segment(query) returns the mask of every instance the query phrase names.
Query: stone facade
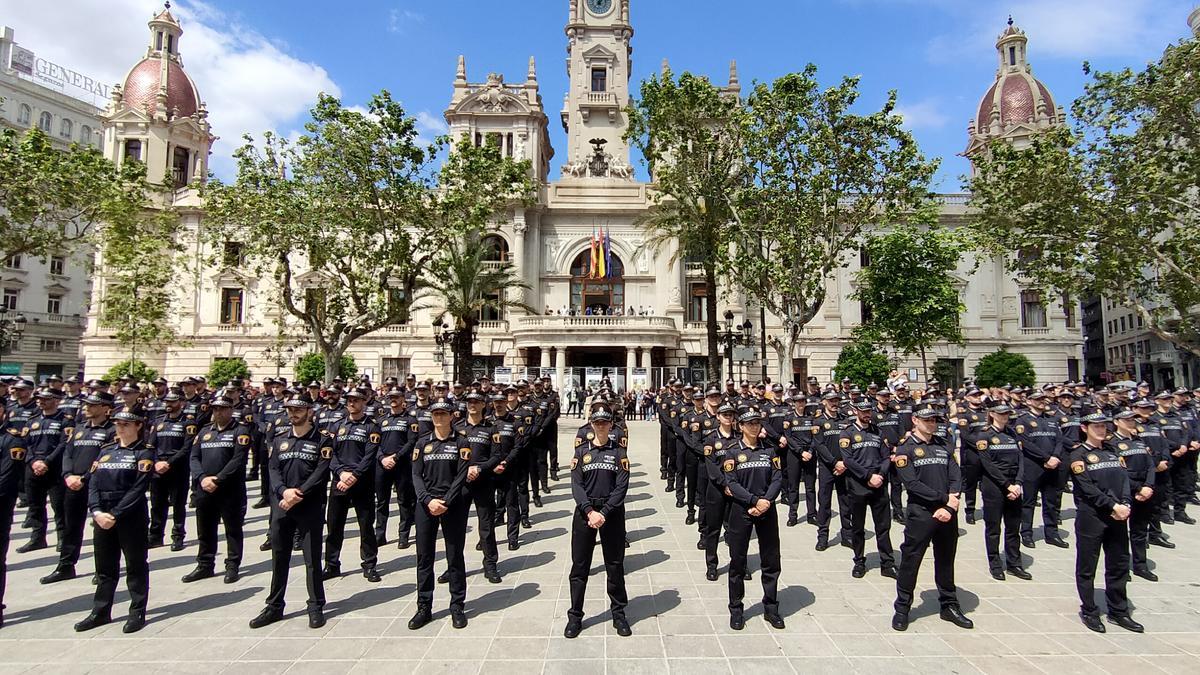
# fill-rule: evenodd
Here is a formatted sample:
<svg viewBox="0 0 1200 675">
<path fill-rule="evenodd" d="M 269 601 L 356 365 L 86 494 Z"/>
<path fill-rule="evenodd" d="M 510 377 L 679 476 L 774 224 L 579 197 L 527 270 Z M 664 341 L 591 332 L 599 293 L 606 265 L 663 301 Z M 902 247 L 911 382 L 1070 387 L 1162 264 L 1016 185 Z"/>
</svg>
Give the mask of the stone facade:
<svg viewBox="0 0 1200 675">
<path fill-rule="evenodd" d="M 477 143 L 494 142 L 512 157 L 531 160 L 540 187 L 537 204 L 506 213 L 495 235 L 497 259 L 510 260 L 530 287 L 525 302 L 545 312 L 534 315 L 512 312 L 481 324 L 474 367 L 553 368 L 556 376 L 604 373 L 620 386 L 631 368 L 646 368 L 651 386 L 665 376 L 694 376 L 707 350 L 699 270 L 685 261 L 671 262 L 674 250 L 645 250 L 646 233 L 635 223 L 651 204 L 651 185 L 637 180 L 630 165 L 623 110 L 629 99 L 632 28 L 629 0 L 569 0 L 567 34 L 571 83 L 560 119 L 567 133 L 567 156 L 559 175 L 551 177 L 548 123 L 532 58 L 522 81 L 494 73 L 471 83 L 465 58 L 460 56 L 446 117 L 452 137 Z M 960 268 L 966 345 L 937 345 L 929 355 L 930 365 L 942 358 L 968 377 L 980 357 L 1002 346 L 1029 355 L 1043 381 L 1079 377 L 1082 337 L 1075 305 L 1035 298 L 995 260 L 971 261 Z M 281 318 L 258 279 L 247 278 L 234 268 L 201 270 L 184 290 L 186 308 L 176 320 L 189 345 L 149 359 L 171 379 L 205 370 L 214 358 L 245 357 L 257 377 L 291 373 L 291 363 L 273 358 Z M 734 375 L 756 380 L 764 369 L 772 379 L 829 378 L 839 352 L 861 319 L 861 307 L 850 298 L 859 261 L 856 257 L 829 282 L 825 307 L 806 328 L 790 360 L 775 347 L 783 333 L 778 318 L 766 316 L 767 350 L 755 361 L 735 365 Z M 449 370 L 433 340 L 432 311 L 422 311 L 408 325 L 394 326 L 360 340 L 351 350 L 361 369 L 378 377 L 413 371 L 419 376 L 440 377 Z M 609 236 L 616 277 L 590 281 L 582 264 L 594 236 Z M 89 373 L 101 371 L 120 357 L 93 323 L 87 340 Z M 118 122 L 135 113 L 116 97 L 106 114 L 114 141 L 108 148 L 118 160 L 122 132 Z M 749 318 L 760 336 L 759 310 L 735 295 L 719 303 L 718 312 L 733 311 L 738 324 Z M 942 221 L 950 227 L 967 218 L 966 195 L 943 195 Z M 199 227 L 203 215 L 188 189 L 176 195 L 190 226 Z M 179 123 L 187 142 L 208 132 L 202 111 Z M 238 318 L 230 322 L 224 296 L 241 291 Z M 620 307 L 626 316 L 586 315 L 587 309 Z M 727 92 L 740 92 L 736 66 L 731 66 Z M 919 359 L 909 358 L 902 367 L 919 367 Z M 1014 39 L 1010 34 L 998 44 L 998 52 Z M 982 141 L 973 128 L 972 143 Z"/>
</svg>

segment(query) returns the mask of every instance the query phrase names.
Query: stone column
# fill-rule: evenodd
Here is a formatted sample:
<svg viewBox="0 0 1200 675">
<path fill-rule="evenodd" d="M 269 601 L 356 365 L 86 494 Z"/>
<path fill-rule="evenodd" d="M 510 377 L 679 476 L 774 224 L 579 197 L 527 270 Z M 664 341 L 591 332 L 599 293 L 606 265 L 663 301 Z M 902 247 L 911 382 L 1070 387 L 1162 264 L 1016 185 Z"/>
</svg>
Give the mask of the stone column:
<svg viewBox="0 0 1200 675">
<path fill-rule="evenodd" d="M 551 367 L 551 356 L 549 347 L 542 347 L 540 354 L 540 364 L 542 368 L 547 368 Z"/>
<path fill-rule="evenodd" d="M 523 209 L 517 209 L 514 215 L 513 231 L 514 235 L 513 246 L 511 250 L 513 270 L 517 279 L 527 284 L 530 282 L 526 277 L 526 240 L 527 224 L 525 220 L 525 213 Z M 512 292 L 527 303 L 530 299 L 528 295 L 529 289 L 517 289 Z M 522 310 L 515 308 L 509 312 L 524 314 Z"/>
<path fill-rule="evenodd" d="M 559 347 L 556 352 L 555 366 L 557 374 L 557 381 L 555 384 L 559 391 L 561 397 L 561 393 L 569 381 L 566 370 L 567 366 L 567 352 L 566 348 Z"/>
<path fill-rule="evenodd" d="M 627 378 L 632 377 L 632 369 L 637 368 L 637 347 L 632 346 L 627 348 L 626 360 L 627 374 Z"/>
</svg>

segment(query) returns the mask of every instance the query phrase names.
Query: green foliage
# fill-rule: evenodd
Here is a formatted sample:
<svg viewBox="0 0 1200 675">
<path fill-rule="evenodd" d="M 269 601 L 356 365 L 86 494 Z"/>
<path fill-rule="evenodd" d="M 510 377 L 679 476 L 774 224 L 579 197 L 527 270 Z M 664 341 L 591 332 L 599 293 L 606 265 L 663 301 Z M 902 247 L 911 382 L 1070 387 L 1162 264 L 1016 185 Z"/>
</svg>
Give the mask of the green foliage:
<svg viewBox="0 0 1200 675">
<path fill-rule="evenodd" d="M 859 77 L 846 77 L 835 87 L 821 88 L 816 67 L 810 64 L 802 72 L 786 74 L 772 83 L 757 83 L 747 100 L 748 122 L 745 165 L 753 169 L 751 188 L 740 194 L 731 235 L 735 253 L 727 266 L 729 275 L 751 298 L 781 319 L 788 335 L 779 345 L 782 380 L 788 376 L 800 330 L 815 316 L 825 301 L 827 281 L 847 263 L 847 254 L 857 251 L 864 230 L 903 221 L 927 202 L 929 184 L 938 162 L 926 160 L 895 110 L 897 95 L 892 91 L 881 109 L 867 114 L 857 114 Z"/>
<path fill-rule="evenodd" d="M 718 277 L 722 269 L 728 268 L 727 224 L 735 218 L 735 205 L 747 183 L 745 156 L 745 114 L 739 98 L 722 92 L 706 78 L 685 72 L 676 79 L 668 68 L 642 83 L 639 97 L 625 110 L 629 120 L 625 138 L 641 151 L 654 180 L 653 205 L 639 222 L 649 235 L 643 249 L 652 251 L 665 250 L 677 243 L 672 264 L 683 260 L 703 265 L 707 290 L 708 380 L 720 379 L 720 358 L 717 321 Z"/>
<path fill-rule="evenodd" d="M 246 361 L 240 357 L 214 360 L 210 366 L 207 378 L 214 388 L 224 387 L 229 381 L 236 379 L 248 380 L 251 375 Z"/>
<path fill-rule="evenodd" d="M 334 97 L 321 95 L 303 134 L 294 144 L 267 132 L 259 146 L 250 136 L 236 154 L 239 178 L 229 186 L 213 179 L 205 188 L 206 240 L 217 251 L 227 241 L 242 242 L 249 272 L 276 280 L 283 309 L 304 323 L 321 354 L 333 365 L 357 338 L 408 319 L 409 308 L 436 255 L 469 232 L 483 229 L 513 205 L 528 202 L 534 191 L 529 163 L 510 160 L 489 144 L 477 148 L 464 137 L 437 170 L 434 162 L 449 141 L 441 137 L 430 147 L 419 147 L 416 121 L 385 91 L 371 99 L 368 115 L 346 108 Z M 332 369 L 319 379 L 332 379 Z"/>
<path fill-rule="evenodd" d="M 865 341 L 858 340 L 847 344 L 841 351 L 835 369 L 836 379 L 848 378 L 856 385 L 865 390 L 868 385 L 873 382 L 882 386 L 887 379 L 892 366 L 887 356 L 876 348 L 876 346 Z"/>
<path fill-rule="evenodd" d="M 104 379 L 112 382 L 116 382 L 126 375 L 131 375 L 142 383 L 149 382 L 158 378 L 159 374 L 157 371 L 151 368 L 144 362 L 139 359 L 128 359 L 115 365 L 106 372 Z"/>
<path fill-rule="evenodd" d="M 1000 255 L 1019 249 L 1024 255 L 1008 258 L 1008 267 L 1043 287 L 1077 297 L 1096 293 L 1134 310 L 1156 336 L 1200 355 L 1200 317 L 1192 310 L 1200 301 L 1200 205 L 1195 187 L 1200 183 L 1200 132 L 1195 105 L 1200 96 L 1200 43 L 1192 38 L 1167 48 L 1162 57 L 1139 71 L 1098 72 L 1072 107 L 1074 129 L 1058 128 L 1041 132 L 1027 149 L 996 142 L 974 158 L 978 172 L 970 183 L 976 216 L 974 227 L 984 250 Z"/>
<path fill-rule="evenodd" d="M 1025 355 L 1010 352 L 1002 348 L 981 358 L 974 371 L 974 383 L 980 387 L 992 387 L 1003 386 L 1007 384 L 1029 387 L 1035 385 L 1036 375 L 1032 362 Z"/>
<path fill-rule="evenodd" d="M 325 357 L 318 353 L 309 353 L 298 360 L 295 367 L 295 381 L 304 385 L 314 381 L 328 384 L 333 380 L 324 378 L 327 373 Z M 342 378 L 349 382 L 357 375 L 357 367 L 354 357 L 350 355 L 341 355 L 340 360 L 340 367 L 334 375 Z"/>
<path fill-rule="evenodd" d="M 909 222 L 886 234 L 868 237 L 863 246 L 870 263 L 857 273 L 857 289 L 852 297 L 868 305 L 872 311 L 870 320 L 856 329 L 856 334 L 868 342 L 892 345 L 901 354 L 920 353 L 924 362 L 926 350 L 939 341 L 961 343 L 960 314 L 966 309 L 960 300 L 958 284 L 952 273 L 958 266 L 962 245 L 953 231 L 936 228 L 936 211 L 931 207 L 920 212 L 914 220 L 924 223 Z"/>
</svg>

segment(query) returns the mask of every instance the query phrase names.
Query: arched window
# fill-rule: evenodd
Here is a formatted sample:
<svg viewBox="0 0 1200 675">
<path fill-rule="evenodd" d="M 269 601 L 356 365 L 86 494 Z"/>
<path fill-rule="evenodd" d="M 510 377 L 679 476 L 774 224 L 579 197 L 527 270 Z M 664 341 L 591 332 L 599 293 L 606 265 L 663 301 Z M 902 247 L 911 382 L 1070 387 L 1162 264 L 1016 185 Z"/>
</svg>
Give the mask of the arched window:
<svg viewBox="0 0 1200 675">
<path fill-rule="evenodd" d="M 508 245 L 504 238 L 496 235 L 489 235 L 483 239 L 483 243 L 487 250 L 485 254 L 484 260 L 488 262 L 499 263 L 510 261 L 510 257 Z"/>
<path fill-rule="evenodd" d="M 609 309 L 625 308 L 624 285 L 623 276 L 624 272 L 623 263 L 617 255 L 611 253 L 606 260 L 606 276 L 597 278 L 593 271 L 591 261 L 591 249 L 581 251 L 571 266 L 571 307 L 576 313 L 587 314 L 589 310 L 593 314 L 607 313 Z"/>
<path fill-rule="evenodd" d="M 52 115 L 48 112 L 42 112 L 39 118 L 38 126 L 40 130 L 48 134 L 51 133 L 52 123 Z"/>
<path fill-rule="evenodd" d="M 92 137 L 92 130 L 90 126 L 82 124 L 80 134 L 80 143 L 86 145 L 93 145 L 94 141 Z"/>
<path fill-rule="evenodd" d="M 29 125 L 31 121 L 32 110 L 30 106 L 26 104 L 22 104 L 19 109 L 18 116 L 18 123 L 22 125 Z"/>
<path fill-rule="evenodd" d="M 69 119 L 63 118 L 60 122 L 60 137 L 67 139 L 71 138 L 73 134 L 73 122 Z"/>
</svg>

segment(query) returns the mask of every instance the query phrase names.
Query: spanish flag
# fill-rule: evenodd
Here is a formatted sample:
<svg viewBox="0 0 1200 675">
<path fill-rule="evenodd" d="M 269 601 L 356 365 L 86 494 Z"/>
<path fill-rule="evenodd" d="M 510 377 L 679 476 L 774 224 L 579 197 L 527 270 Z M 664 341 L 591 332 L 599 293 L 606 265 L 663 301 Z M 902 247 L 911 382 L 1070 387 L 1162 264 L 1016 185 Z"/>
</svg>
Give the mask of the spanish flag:
<svg viewBox="0 0 1200 675">
<path fill-rule="evenodd" d="M 607 267 L 607 236 L 603 228 L 600 230 L 600 236 L 598 250 L 598 256 L 597 277 L 602 279 L 608 276 L 606 271 Z"/>
<path fill-rule="evenodd" d="M 599 241 L 594 230 L 590 246 L 590 261 L 588 277 L 594 279 L 598 277 L 599 263 Z"/>
</svg>

